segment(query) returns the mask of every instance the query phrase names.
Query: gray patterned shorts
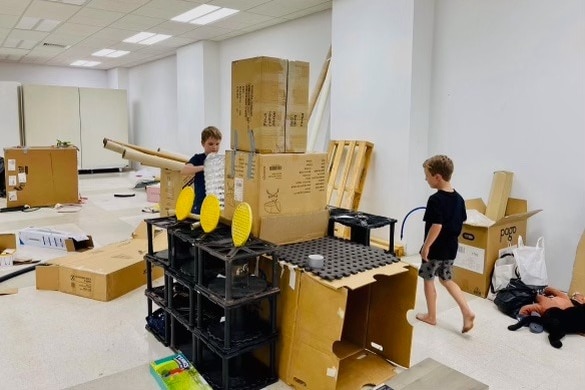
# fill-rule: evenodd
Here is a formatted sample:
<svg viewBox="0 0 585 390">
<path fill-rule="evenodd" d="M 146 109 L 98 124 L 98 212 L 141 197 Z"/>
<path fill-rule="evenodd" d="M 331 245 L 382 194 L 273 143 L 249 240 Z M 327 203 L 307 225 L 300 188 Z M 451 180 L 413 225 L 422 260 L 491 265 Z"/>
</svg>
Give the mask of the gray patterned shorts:
<svg viewBox="0 0 585 390">
<path fill-rule="evenodd" d="M 419 276 L 426 280 L 433 280 L 436 275 L 442 280 L 452 280 L 452 271 L 454 260 L 430 260 L 426 262 L 423 261 L 420 267 L 418 272 Z"/>
</svg>

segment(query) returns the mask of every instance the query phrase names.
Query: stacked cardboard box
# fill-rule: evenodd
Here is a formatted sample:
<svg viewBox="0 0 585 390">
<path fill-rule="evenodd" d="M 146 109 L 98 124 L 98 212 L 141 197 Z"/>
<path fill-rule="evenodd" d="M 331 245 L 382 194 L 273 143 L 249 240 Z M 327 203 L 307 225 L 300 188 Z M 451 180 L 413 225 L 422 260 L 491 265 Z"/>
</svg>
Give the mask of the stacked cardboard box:
<svg viewBox="0 0 585 390">
<path fill-rule="evenodd" d="M 225 202 L 224 217 L 231 220 L 235 207 L 242 201 L 250 204 L 254 217 L 252 234 L 262 239 L 278 244 L 293 243 L 323 237 L 326 233 L 328 214 L 326 207 L 326 187 L 327 157 L 326 153 L 306 153 L 309 67 L 309 63 L 268 57 L 256 57 L 232 62 L 231 150 L 227 151 L 225 165 Z"/>
</svg>

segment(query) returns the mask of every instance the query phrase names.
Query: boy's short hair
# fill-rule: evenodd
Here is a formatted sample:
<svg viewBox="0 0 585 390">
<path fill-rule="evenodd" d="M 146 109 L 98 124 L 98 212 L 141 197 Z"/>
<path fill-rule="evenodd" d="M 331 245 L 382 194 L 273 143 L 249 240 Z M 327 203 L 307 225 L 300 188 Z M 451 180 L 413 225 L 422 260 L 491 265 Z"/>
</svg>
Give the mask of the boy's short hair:
<svg viewBox="0 0 585 390">
<path fill-rule="evenodd" d="M 223 139 L 222 138 L 222 134 L 221 132 L 217 127 L 213 126 L 209 126 L 205 128 L 204 128 L 201 133 L 201 144 L 205 143 L 208 139 L 213 138 L 219 140 Z"/>
<path fill-rule="evenodd" d="M 432 175 L 440 174 L 445 181 L 450 181 L 452 174 L 454 170 L 454 165 L 452 160 L 448 156 L 444 155 L 436 155 L 429 158 L 423 163 L 423 167 Z"/>
</svg>

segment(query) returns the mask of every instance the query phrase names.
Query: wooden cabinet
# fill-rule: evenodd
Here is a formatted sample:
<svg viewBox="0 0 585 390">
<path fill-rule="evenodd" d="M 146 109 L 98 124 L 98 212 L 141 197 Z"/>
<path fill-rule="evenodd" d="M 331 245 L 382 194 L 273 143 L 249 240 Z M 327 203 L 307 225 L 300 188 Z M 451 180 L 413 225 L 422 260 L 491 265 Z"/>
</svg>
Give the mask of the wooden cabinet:
<svg viewBox="0 0 585 390">
<path fill-rule="evenodd" d="M 44 146 L 55 145 L 58 140 L 69 142 L 80 148 L 78 168 L 84 170 L 111 168 L 122 168 L 128 166 L 128 161 L 123 159 L 117 154 L 103 148 L 102 139 L 106 137 L 122 142 L 128 142 L 128 115 L 127 94 L 126 90 L 37 85 L 22 85 L 22 109 L 25 146 Z"/>
</svg>

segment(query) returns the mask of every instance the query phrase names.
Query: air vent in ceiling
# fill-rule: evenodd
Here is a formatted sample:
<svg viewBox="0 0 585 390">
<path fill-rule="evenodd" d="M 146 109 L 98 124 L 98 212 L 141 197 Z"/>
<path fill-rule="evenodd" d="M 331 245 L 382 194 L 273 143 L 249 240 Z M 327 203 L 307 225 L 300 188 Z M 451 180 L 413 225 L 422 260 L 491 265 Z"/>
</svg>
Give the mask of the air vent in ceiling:
<svg viewBox="0 0 585 390">
<path fill-rule="evenodd" d="M 63 49 L 68 47 L 69 46 L 55 43 L 44 42 L 43 45 L 44 47 L 48 47 L 61 48 Z"/>
</svg>

